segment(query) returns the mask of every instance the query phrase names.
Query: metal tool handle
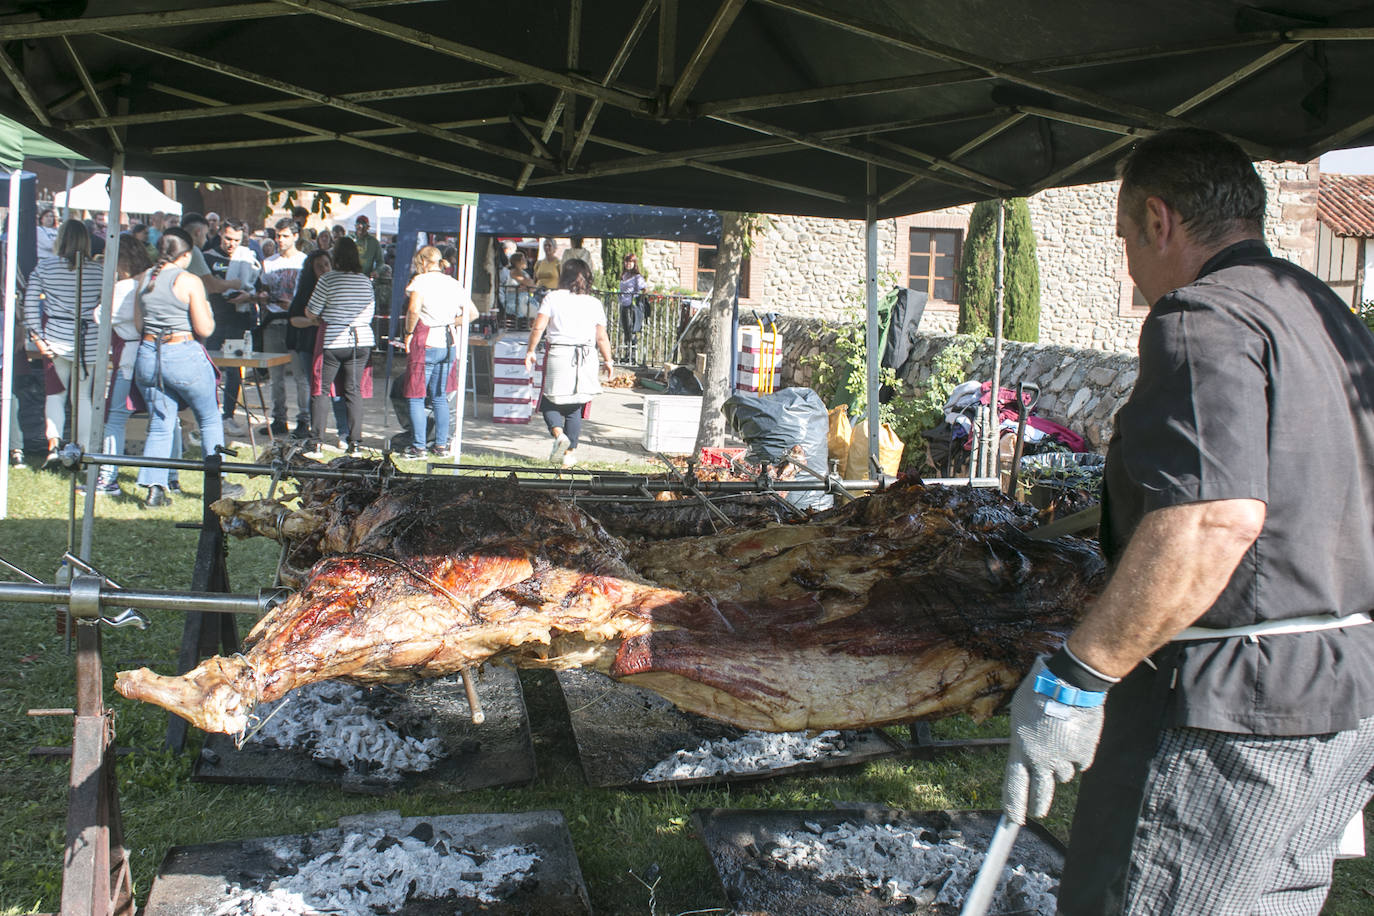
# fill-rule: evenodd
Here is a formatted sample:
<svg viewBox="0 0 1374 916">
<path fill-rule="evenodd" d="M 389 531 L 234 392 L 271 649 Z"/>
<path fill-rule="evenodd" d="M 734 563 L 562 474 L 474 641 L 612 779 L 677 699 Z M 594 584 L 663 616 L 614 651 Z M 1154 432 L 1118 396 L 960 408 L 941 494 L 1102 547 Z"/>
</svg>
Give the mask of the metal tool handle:
<svg viewBox="0 0 1374 916">
<path fill-rule="evenodd" d="M 985 858 L 961 910 L 960 916 L 986 916 L 995 892 L 1000 882 L 1003 870 L 1021 825 L 1009 820 L 1005 814 L 1000 817 Z"/>
</svg>

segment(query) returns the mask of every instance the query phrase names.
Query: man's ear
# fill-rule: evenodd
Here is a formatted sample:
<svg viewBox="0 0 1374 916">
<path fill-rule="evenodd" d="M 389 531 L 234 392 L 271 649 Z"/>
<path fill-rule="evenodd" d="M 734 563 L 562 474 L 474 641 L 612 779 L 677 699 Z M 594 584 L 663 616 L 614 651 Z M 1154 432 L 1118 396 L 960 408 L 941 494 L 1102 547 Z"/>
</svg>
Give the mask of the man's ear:
<svg viewBox="0 0 1374 916">
<path fill-rule="evenodd" d="M 1182 229 L 1177 212 L 1172 210 L 1164 200 L 1156 196 L 1150 196 L 1145 199 L 1143 229 L 1149 244 L 1161 250 L 1179 242 Z"/>
</svg>

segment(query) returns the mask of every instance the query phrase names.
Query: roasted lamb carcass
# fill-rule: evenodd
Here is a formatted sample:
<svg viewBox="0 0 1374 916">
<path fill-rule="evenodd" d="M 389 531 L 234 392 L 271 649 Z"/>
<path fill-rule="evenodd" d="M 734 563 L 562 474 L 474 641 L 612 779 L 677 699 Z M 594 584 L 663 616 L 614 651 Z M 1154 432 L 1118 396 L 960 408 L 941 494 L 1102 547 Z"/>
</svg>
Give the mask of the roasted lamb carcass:
<svg viewBox="0 0 1374 916">
<path fill-rule="evenodd" d="M 1056 646 L 1096 587 L 1103 568 L 1099 554 L 1085 541 L 1031 541 L 1017 529 L 1029 516 L 995 495 L 910 485 L 891 489 L 801 524 L 769 524 L 731 534 L 625 546 L 577 507 L 509 484 L 446 479 L 393 484 L 359 509 L 357 489 L 335 488 L 293 514 L 326 555 L 309 572 L 304 589 L 258 623 L 239 657 L 210 659 L 183 677 L 161 677 L 145 669 L 119 674 L 115 688 L 128 697 L 156 702 L 208 731 L 243 730 L 252 707 L 306 683 L 338 676 L 363 681 L 392 681 L 439 675 L 494 659 L 525 666 L 590 666 L 653 690 L 686 709 L 752 729 L 860 727 L 968 712 L 985 715 L 999 704 L 1039 653 Z"/>
</svg>

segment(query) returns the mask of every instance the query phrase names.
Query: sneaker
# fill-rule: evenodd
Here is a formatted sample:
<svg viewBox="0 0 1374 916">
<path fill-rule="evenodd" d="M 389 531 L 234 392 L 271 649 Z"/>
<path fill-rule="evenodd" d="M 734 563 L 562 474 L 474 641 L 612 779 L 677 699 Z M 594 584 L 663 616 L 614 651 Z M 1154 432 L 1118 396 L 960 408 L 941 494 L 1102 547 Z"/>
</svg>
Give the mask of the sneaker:
<svg viewBox="0 0 1374 916">
<path fill-rule="evenodd" d="M 298 422 L 292 434 L 292 438 L 307 440 L 311 438 L 311 429 L 309 423 L 303 422 Z"/>
<path fill-rule="evenodd" d="M 549 459 L 550 463 L 558 463 L 564 456 L 571 446 L 570 440 L 566 434 L 560 433 L 555 439 L 551 450 Z"/>
<path fill-rule="evenodd" d="M 145 508 L 153 509 L 164 507 L 170 504 L 171 499 L 165 487 L 157 485 L 151 485 L 147 496 L 144 503 Z"/>
<path fill-rule="evenodd" d="M 317 440 L 306 440 L 303 446 L 302 457 L 314 460 L 322 460 L 324 457 L 321 443 Z"/>
<path fill-rule="evenodd" d="M 441 446 L 436 446 L 430 449 L 429 450 L 429 456 L 437 458 L 447 458 L 452 457 L 452 452 L 450 446 L 446 445 Z"/>
<path fill-rule="evenodd" d="M 409 459 L 422 459 L 426 457 L 428 453 L 426 449 L 418 448 L 412 445 L 406 447 L 402 454 L 403 457 Z"/>
<path fill-rule="evenodd" d="M 284 420 L 272 422 L 269 426 L 261 427 L 258 431 L 258 435 L 264 435 L 274 437 L 278 436 L 285 437 L 289 434 L 289 428 L 286 422 Z"/>
<path fill-rule="evenodd" d="M 562 466 L 566 468 L 571 468 L 577 464 L 577 455 L 573 452 L 570 451 L 562 456 L 561 461 Z"/>
<path fill-rule="evenodd" d="M 10 466 L 18 468 L 22 468 L 26 467 L 25 458 L 23 450 L 15 448 L 10 450 Z"/>
<path fill-rule="evenodd" d="M 168 493 L 180 495 L 183 493 L 178 479 L 170 479 L 167 485 Z"/>
<path fill-rule="evenodd" d="M 241 437 L 247 436 L 249 431 L 247 424 L 235 417 L 222 417 L 223 432 L 226 437 L 230 436 Z"/>
<path fill-rule="evenodd" d="M 348 447 L 348 442 L 344 439 L 339 439 L 334 447 L 341 451 L 347 451 Z"/>
<path fill-rule="evenodd" d="M 240 484 L 229 482 L 221 482 L 221 494 L 222 498 L 242 499 L 246 493 L 246 488 Z"/>
</svg>

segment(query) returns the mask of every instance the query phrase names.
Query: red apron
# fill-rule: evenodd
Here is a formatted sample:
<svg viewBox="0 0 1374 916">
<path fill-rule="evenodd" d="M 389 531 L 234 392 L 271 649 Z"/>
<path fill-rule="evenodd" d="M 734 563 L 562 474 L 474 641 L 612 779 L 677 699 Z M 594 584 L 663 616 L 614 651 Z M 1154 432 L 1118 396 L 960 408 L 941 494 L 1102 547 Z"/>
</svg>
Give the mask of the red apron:
<svg viewBox="0 0 1374 916">
<path fill-rule="evenodd" d="M 407 398 L 423 398 L 427 396 L 425 381 L 425 350 L 430 328 L 422 322 L 417 322 L 407 352 L 407 364 L 404 383 L 403 396 Z M 456 348 L 455 346 L 455 358 L 451 364 L 444 393 L 456 392 L 458 386 Z M 458 335 L 455 332 L 455 343 Z"/>
</svg>

